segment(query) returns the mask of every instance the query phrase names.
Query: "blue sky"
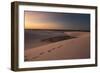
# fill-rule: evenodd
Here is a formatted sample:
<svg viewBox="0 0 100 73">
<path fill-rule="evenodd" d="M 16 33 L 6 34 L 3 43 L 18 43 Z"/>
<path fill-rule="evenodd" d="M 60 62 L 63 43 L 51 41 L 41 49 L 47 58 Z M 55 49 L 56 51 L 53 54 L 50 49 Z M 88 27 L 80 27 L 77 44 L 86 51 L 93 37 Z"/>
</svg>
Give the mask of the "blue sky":
<svg viewBox="0 0 100 73">
<path fill-rule="evenodd" d="M 66 29 L 71 30 L 90 30 L 90 14 L 82 14 L 68 13 L 59 13 L 55 12 L 57 13 L 53 12 L 43 12 L 29 11 L 25 11 L 25 22 L 26 28 L 35 29 L 63 29 L 61 30 L 65 29 L 68 30 Z"/>
</svg>

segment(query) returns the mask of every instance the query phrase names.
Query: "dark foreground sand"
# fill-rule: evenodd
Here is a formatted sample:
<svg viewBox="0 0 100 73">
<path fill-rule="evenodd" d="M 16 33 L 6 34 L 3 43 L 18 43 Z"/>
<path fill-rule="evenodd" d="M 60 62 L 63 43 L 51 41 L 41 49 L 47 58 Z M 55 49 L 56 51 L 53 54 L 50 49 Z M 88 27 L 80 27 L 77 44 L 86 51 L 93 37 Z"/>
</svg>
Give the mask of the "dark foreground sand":
<svg viewBox="0 0 100 73">
<path fill-rule="evenodd" d="M 78 38 L 73 38 L 68 40 L 64 40 L 55 42 L 45 45 L 34 48 L 29 49 L 25 50 L 24 55 L 25 53 L 25 61 L 34 61 L 49 60 L 56 60 L 71 59 L 80 59 L 89 58 L 90 56 L 90 33 L 88 32 L 63 32 L 67 35 L 69 35 L 73 37 L 77 37 Z"/>
</svg>

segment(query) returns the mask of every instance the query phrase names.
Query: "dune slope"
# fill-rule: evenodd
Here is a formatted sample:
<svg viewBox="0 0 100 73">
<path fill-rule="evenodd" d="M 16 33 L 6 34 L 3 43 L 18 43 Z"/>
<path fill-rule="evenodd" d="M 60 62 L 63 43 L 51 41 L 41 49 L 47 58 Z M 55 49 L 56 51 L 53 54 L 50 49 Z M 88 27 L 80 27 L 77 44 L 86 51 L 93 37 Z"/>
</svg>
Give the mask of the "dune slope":
<svg viewBox="0 0 100 73">
<path fill-rule="evenodd" d="M 64 33 L 72 36 L 76 36 L 75 37 L 77 36 L 77 38 L 70 39 L 68 40 L 64 40 L 56 42 L 46 45 L 41 46 L 39 47 L 33 48 L 26 50 L 25 51 L 25 61 L 32 61 L 47 60 L 56 60 L 71 59 L 80 59 L 89 58 L 90 56 L 90 36 L 89 32 L 66 32 Z"/>
</svg>

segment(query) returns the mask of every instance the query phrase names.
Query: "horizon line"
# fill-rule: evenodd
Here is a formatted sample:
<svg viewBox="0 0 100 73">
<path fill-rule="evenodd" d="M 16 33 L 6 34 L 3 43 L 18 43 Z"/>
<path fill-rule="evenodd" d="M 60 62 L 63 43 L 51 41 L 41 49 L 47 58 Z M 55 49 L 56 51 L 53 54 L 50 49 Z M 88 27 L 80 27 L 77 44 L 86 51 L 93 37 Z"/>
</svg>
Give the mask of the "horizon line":
<svg viewBox="0 0 100 73">
<path fill-rule="evenodd" d="M 24 29 L 27 30 L 38 30 L 45 31 L 43 30 L 52 31 L 81 31 L 90 32 L 90 30 L 78 30 L 66 29 Z"/>
</svg>

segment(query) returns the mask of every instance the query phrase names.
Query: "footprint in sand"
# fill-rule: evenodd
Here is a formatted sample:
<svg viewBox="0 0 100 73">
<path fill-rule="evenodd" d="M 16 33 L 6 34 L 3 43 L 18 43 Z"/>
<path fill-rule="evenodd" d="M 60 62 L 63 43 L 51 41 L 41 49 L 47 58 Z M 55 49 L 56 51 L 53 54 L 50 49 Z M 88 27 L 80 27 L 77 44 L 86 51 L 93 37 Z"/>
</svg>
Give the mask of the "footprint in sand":
<svg viewBox="0 0 100 73">
<path fill-rule="evenodd" d="M 42 52 L 38 55 L 42 55 L 46 53 L 45 52 Z"/>
<path fill-rule="evenodd" d="M 36 59 L 40 57 L 41 55 L 45 54 L 45 52 L 41 52 L 40 54 L 34 57 L 32 57 L 32 59 Z"/>
<path fill-rule="evenodd" d="M 51 49 L 47 51 L 49 52 L 53 51 L 51 50 Z"/>
<path fill-rule="evenodd" d="M 33 56 L 31 60 L 39 58 L 39 56 L 35 56 L 34 58 Z"/>
<path fill-rule="evenodd" d="M 64 45 L 61 45 L 56 48 L 53 48 L 47 51 L 47 52 L 51 52 L 56 49 L 59 48 L 60 48 Z M 42 55 L 45 54 L 45 52 L 42 52 L 37 56 L 31 58 L 34 59 L 40 58 L 38 57 Z"/>
<path fill-rule="evenodd" d="M 60 48 L 64 45 L 61 45 L 56 48 Z"/>
<path fill-rule="evenodd" d="M 53 50 L 57 48 L 55 48 L 50 49 Z"/>
<path fill-rule="evenodd" d="M 57 48 L 53 48 L 47 51 L 50 52 L 54 50 L 55 49 Z"/>
</svg>

